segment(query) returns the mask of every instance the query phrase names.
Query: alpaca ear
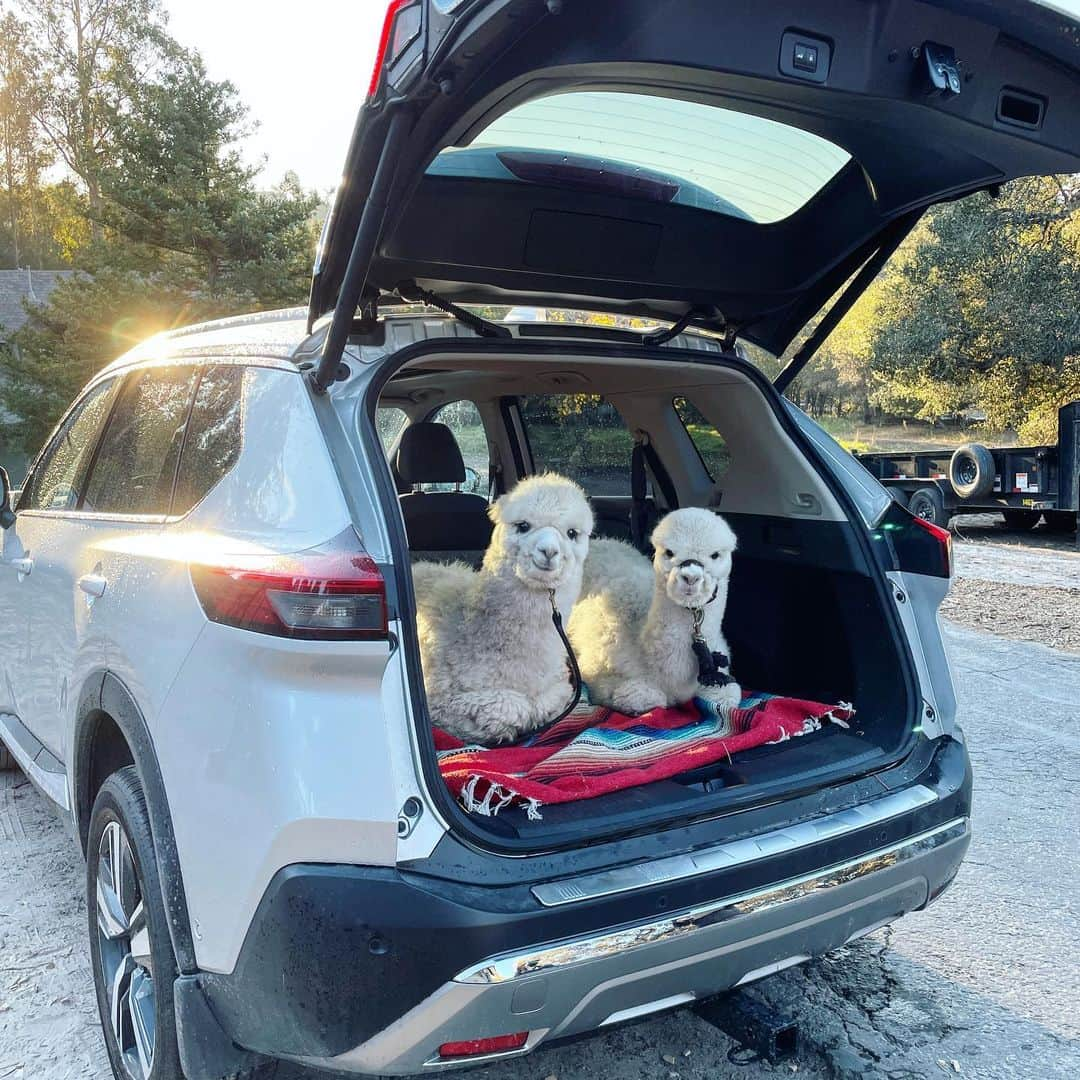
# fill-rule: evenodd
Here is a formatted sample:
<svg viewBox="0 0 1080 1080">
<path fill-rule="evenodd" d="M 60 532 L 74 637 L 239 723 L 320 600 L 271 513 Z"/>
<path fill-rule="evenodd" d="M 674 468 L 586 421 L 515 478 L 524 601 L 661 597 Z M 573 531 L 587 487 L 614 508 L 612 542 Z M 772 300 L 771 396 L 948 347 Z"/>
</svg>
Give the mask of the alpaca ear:
<svg viewBox="0 0 1080 1080">
<path fill-rule="evenodd" d="M 497 525 L 502 523 L 502 508 L 506 495 L 502 495 L 493 503 L 488 506 L 487 513 L 492 522 Z"/>
</svg>

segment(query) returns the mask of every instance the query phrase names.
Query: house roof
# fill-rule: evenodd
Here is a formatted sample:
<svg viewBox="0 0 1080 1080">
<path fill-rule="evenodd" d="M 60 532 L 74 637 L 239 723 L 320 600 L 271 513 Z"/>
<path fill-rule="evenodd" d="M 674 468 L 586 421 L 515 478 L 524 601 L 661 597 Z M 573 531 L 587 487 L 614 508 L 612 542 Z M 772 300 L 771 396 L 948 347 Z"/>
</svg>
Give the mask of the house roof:
<svg viewBox="0 0 1080 1080">
<path fill-rule="evenodd" d="M 6 339 L 27 321 L 27 313 L 24 306 L 24 299 L 32 304 L 44 302 L 58 281 L 71 276 L 75 272 L 64 270 L 43 270 L 8 269 L 0 271 L 0 341 Z"/>
</svg>

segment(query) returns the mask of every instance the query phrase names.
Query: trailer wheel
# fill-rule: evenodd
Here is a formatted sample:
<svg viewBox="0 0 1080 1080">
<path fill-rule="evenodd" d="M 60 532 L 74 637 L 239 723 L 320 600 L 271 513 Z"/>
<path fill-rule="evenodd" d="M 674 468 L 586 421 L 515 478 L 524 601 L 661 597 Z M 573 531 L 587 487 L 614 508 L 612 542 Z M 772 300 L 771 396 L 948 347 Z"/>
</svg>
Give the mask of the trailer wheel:
<svg viewBox="0 0 1080 1080">
<path fill-rule="evenodd" d="M 1007 528 L 1019 531 L 1029 531 L 1035 528 L 1038 524 L 1042 515 L 1040 511 L 1023 509 L 1003 510 L 1004 521 Z"/>
<path fill-rule="evenodd" d="M 950 461 L 948 473 L 950 483 L 957 496 L 965 499 L 982 497 L 993 492 L 996 470 L 993 455 L 986 447 L 979 444 L 964 444 L 956 449 Z"/>
<path fill-rule="evenodd" d="M 1078 513 L 1071 511 L 1058 511 L 1045 511 L 1043 516 L 1048 529 L 1052 531 L 1065 533 L 1076 531 L 1078 527 Z"/>
<path fill-rule="evenodd" d="M 934 487 L 925 487 L 915 491 L 911 496 L 908 506 L 909 511 L 915 516 L 927 521 L 942 528 L 947 528 L 950 516 L 945 510 L 943 498 L 939 490 Z"/>
</svg>

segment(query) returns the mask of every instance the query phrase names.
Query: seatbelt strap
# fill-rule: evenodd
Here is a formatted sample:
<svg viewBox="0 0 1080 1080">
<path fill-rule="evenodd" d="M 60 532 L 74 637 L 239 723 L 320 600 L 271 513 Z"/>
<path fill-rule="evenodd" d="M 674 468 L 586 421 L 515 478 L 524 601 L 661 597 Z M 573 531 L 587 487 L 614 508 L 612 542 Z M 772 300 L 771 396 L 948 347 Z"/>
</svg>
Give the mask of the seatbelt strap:
<svg viewBox="0 0 1080 1080">
<path fill-rule="evenodd" d="M 635 433 L 631 462 L 631 499 L 630 522 L 632 543 L 639 550 L 644 551 L 646 541 L 645 532 L 648 515 L 647 503 L 646 445 L 648 437 L 644 432 Z"/>
</svg>

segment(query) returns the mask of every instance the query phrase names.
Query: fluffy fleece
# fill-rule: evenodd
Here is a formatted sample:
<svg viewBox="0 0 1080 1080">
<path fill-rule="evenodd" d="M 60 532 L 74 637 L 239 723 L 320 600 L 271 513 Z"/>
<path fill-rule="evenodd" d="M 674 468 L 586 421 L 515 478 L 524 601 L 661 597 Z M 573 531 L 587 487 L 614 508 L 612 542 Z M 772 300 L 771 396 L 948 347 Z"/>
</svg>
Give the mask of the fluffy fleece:
<svg viewBox="0 0 1080 1080">
<path fill-rule="evenodd" d="M 634 548 L 617 540 L 598 540 L 593 544 L 586 563 L 582 593 L 567 628 L 593 701 L 636 716 L 656 707 L 679 705 L 698 695 L 725 710 L 739 704 L 742 689 L 734 681 L 723 687 L 701 687 L 698 678 L 698 662 L 692 648 L 695 608 L 702 613 L 701 633 L 710 651 L 729 655 L 722 625 L 736 536 L 726 522 L 708 509 L 691 508 L 674 511 L 661 520 L 650 537 L 655 551 L 652 563 Z"/>
<path fill-rule="evenodd" d="M 553 589 L 560 612 L 569 612 L 578 597 L 593 524 L 593 514 L 582 489 L 565 477 L 547 474 L 525 479 L 490 507 L 495 528 L 479 572 L 460 564 L 419 563 L 413 568 L 420 650 L 432 723 L 466 742 L 487 745 L 514 740 L 557 717 L 568 706 L 572 694 L 565 649 L 553 625 L 550 593 Z"/>
</svg>

